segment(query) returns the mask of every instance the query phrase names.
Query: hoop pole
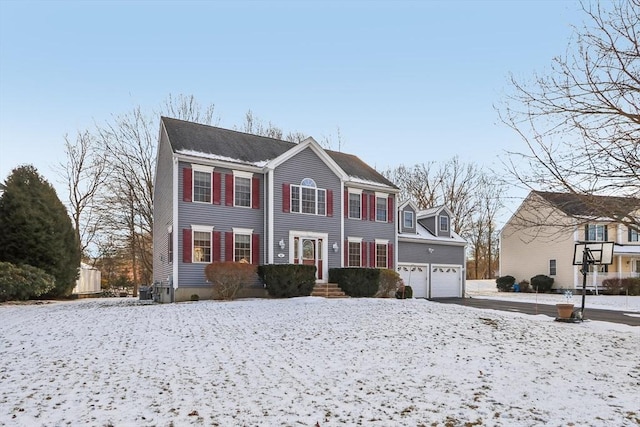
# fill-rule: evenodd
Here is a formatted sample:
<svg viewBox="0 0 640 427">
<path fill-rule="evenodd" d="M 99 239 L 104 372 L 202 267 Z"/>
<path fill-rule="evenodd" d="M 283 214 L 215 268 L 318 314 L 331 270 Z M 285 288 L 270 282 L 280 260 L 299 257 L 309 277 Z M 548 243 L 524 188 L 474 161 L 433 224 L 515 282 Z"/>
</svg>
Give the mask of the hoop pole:
<svg viewBox="0 0 640 427">
<path fill-rule="evenodd" d="M 581 312 L 581 316 L 584 321 L 585 300 L 586 296 L 586 286 L 588 267 L 588 252 L 589 250 L 585 244 L 583 251 L 583 260 L 582 264 L 583 284 L 582 295 Z"/>
</svg>

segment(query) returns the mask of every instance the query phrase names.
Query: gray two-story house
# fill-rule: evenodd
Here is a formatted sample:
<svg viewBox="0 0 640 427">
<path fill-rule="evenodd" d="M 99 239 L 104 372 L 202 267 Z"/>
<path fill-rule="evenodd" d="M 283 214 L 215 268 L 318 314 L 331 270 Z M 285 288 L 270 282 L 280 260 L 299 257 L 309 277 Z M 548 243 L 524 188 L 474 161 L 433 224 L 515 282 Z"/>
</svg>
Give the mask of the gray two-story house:
<svg viewBox="0 0 640 427">
<path fill-rule="evenodd" d="M 209 299 L 213 289 L 204 276 L 204 266 L 215 261 L 242 261 L 257 264 L 311 264 L 317 267 L 317 283 L 327 283 L 329 269 L 339 267 L 367 267 L 397 269 L 398 264 L 398 187 L 354 155 L 324 149 L 311 137 L 298 144 L 170 118 L 162 117 L 161 121 L 154 191 L 153 273 L 157 298 L 163 302 L 188 300 L 193 294 Z"/>
</svg>

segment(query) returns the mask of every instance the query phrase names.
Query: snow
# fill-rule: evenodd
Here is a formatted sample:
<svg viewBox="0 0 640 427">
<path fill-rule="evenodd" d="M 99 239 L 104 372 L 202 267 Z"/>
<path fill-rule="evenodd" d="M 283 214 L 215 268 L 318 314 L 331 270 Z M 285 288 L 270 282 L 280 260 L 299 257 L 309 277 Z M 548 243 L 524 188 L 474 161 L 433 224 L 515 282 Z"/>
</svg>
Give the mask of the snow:
<svg viewBox="0 0 640 427">
<path fill-rule="evenodd" d="M 212 160 L 226 161 L 227 162 L 245 164 L 251 165 L 259 167 L 263 167 L 268 163 L 270 159 L 260 161 L 256 162 L 249 162 L 220 155 L 209 153 L 205 153 L 198 151 L 184 149 L 182 150 L 176 150 L 176 153 L 184 155 L 204 158 Z"/>
<path fill-rule="evenodd" d="M 601 322 L 559 323 L 548 317 L 477 309 L 422 300 L 371 299 L 329 299 L 309 297 L 279 300 L 269 299 L 226 302 L 206 301 L 172 304 L 143 304 L 132 298 L 93 299 L 25 305 L 0 304 L 0 382 L 0 426 L 60 426 L 64 425 L 119 426 L 316 426 L 445 426 L 479 425 L 492 426 L 637 426 L 640 421 L 640 331 L 637 327 Z"/>
</svg>

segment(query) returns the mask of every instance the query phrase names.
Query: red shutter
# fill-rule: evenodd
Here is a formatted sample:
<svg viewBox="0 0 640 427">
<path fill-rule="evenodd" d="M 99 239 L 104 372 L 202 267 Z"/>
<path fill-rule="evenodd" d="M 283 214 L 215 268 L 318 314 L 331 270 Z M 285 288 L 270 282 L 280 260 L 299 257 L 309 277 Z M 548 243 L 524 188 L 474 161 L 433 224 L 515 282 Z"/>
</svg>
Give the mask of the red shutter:
<svg viewBox="0 0 640 427">
<path fill-rule="evenodd" d="M 183 229 L 183 263 L 192 263 L 192 229 Z"/>
<path fill-rule="evenodd" d="M 349 194 L 347 189 L 345 189 L 344 192 L 344 217 L 348 218 L 349 212 Z"/>
<path fill-rule="evenodd" d="M 348 241 L 349 240 L 345 239 L 343 248 L 344 256 L 344 263 L 343 267 L 348 267 L 349 265 L 349 246 Z"/>
<path fill-rule="evenodd" d="M 221 261 L 221 232 L 219 231 L 214 231 L 213 233 L 212 254 L 212 258 L 213 262 L 217 262 Z"/>
<path fill-rule="evenodd" d="M 225 177 L 225 205 L 228 206 L 233 206 L 234 204 L 233 196 L 234 192 L 234 187 L 233 189 L 234 182 L 234 178 L 232 174 L 226 174 Z"/>
<path fill-rule="evenodd" d="M 220 205 L 221 201 L 221 173 L 219 172 L 215 172 L 214 171 L 212 181 L 213 179 L 213 203 L 217 205 Z"/>
<path fill-rule="evenodd" d="M 258 178 L 253 176 L 252 181 L 252 192 L 251 196 L 252 200 L 252 208 L 255 209 L 259 209 L 260 207 L 260 182 Z"/>
<path fill-rule="evenodd" d="M 367 211 L 368 213 L 367 207 L 367 203 L 368 199 L 366 194 L 362 193 L 361 198 L 361 219 L 363 220 L 367 220 L 368 216 Z"/>
<path fill-rule="evenodd" d="M 367 265 L 367 242 L 362 241 L 361 244 L 361 267 L 366 267 Z"/>
<path fill-rule="evenodd" d="M 327 216 L 332 218 L 333 214 L 333 191 L 331 190 L 327 190 L 326 193 L 327 204 L 326 208 Z"/>
<path fill-rule="evenodd" d="M 388 218 L 388 222 L 390 223 L 394 221 L 394 198 L 391 196 L 389 196 L 388 199 L 388 215 L 387 213 Z"/>
<path fill-rule="evenodd" d="M 376 245 L 375 241 L 369 243 L 370 251 L 369 267 L 375 268 L 376 266 Z"/>
<path fill-rule="evenodd" d="M 393 249 L 393 245 L 392 243 L 388 243 L 387 250 L 387 268 L 390 269 L 394 269 L 394 264 Z"/>
<path fill-rule="evenodd" d="M 251 263 L 255 265 L 259 265 L 260 263 L 259 257 L 260 249 L 259 244 L 260 246 L 260 238 L 259 234 L 252 234 L 252 246 Z"/>
<path fill-rule="evenodd" d="M 233 232 L 225 232 L 225 261 L 234 261 L 234 255 L 233 236 Z"/>
<path fill-rule="evenodd" d="M 370 197 L 370 204 L 369 208 L 370 212 L 370 218 L 371 222 L 376 220 L 376 215 L 377 203 L 375 194 L 371 194 Z"/>
<path fill-rule="evenodd" d="M 188 202 L 192 201 L 192 168 L 183 168 L 183 201 Z"/>
<path fill-rule="evenodd" d="M 282 195 L 282 211 L 286 213 L 290 213 L 290 184 L 284 183 L 281 185 L 283 186 Z"/>
</svg>

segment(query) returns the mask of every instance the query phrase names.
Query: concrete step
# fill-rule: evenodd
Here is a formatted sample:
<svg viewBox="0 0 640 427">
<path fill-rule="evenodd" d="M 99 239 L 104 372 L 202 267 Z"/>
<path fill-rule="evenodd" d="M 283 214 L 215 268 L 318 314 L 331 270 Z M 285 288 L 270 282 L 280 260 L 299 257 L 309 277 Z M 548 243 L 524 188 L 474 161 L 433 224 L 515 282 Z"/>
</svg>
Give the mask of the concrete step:
<svg viewBox="0 0 640 427">
<path fill-rule="evenodd" d="M 339 287 L 336 283 L 329 283 L 327 284 L 316 284 L 310 296 L 314 296 L 330 298 L 344 298 L 348 297 Z"/>
</svg>

